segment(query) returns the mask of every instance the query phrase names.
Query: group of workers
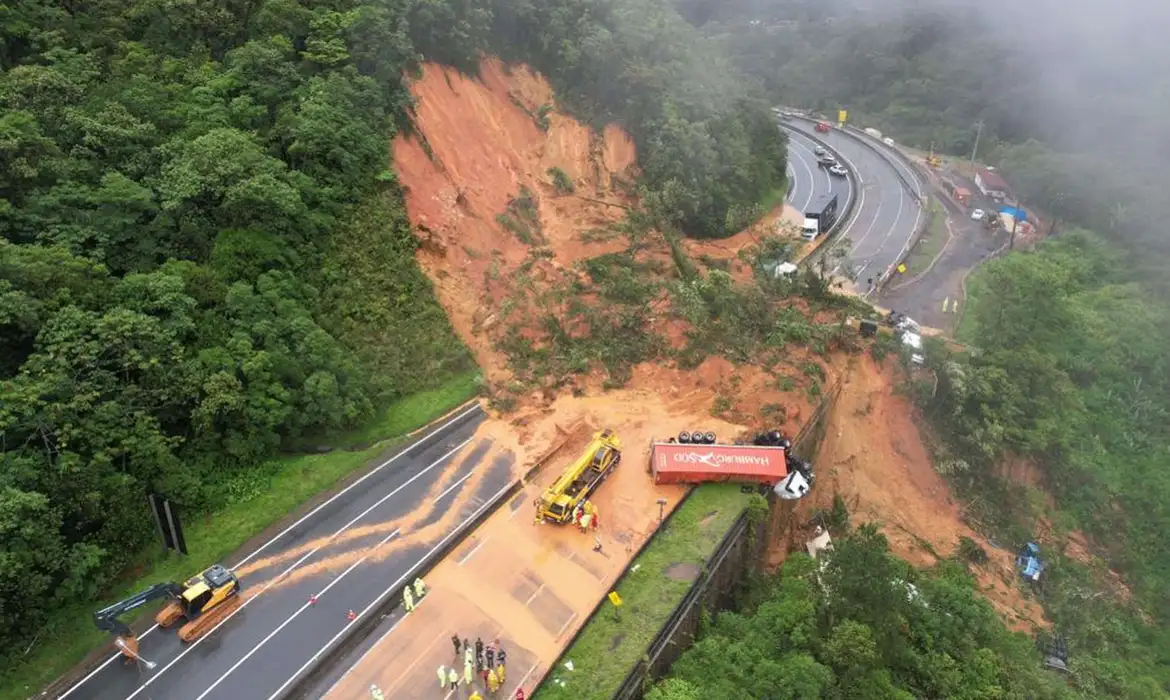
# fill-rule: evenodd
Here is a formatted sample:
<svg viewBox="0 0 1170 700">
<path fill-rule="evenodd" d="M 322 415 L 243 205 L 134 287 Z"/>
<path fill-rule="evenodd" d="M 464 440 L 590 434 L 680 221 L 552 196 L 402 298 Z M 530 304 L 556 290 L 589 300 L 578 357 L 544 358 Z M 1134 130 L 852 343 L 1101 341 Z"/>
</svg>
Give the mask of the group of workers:
<svg viewBox="0 0 1170 700">
<path fill-rule="evenodd" d="M 420 602 L 427 592 L 426 585 L 421 577 L 417 577 L 413 583 L 413 595 L 411 586 L 405 586 L 403 593 L 404 610 L 408 613 L 413 612 L 416 605 L 415 595 Z"/>
<path fill-rule="evenodd" d="M 457 689 L 461 682 L 472 690 L 468 700 L 484 700 L 477 688 L 473 687 L 475 676 L 479 676 L 488 692 L 494 696 L 503 685 L 506 679 L 506 669 L 507 655 L 498 638 L 491 643 L 485 645 L 480 637 L 473 643 L 466 639 L 462 639 L 454 633 L 451 638 L 454 649 L 454 655 L 458 659 L 462 650 L 464 666 L 462 679 L 454 667 L 447 668 L 441 664 L 438 668 L 439 686 L 441 690 L 448 687 L 453 691 Z M 522 689 L 518 689 L 514 700 L 524 700 L 524 695 Z"/>
<path fill-rule="evenodd" d="M 578 504 L 574 510 L 573 517 L 574 524 L 579 527 L 582 533 L 586 533 L 591 528 L 596 529 L 599 525 L 599 512 L 595 505 L 589 500 L 586 500 L 582 503 Z"/>
</svg>

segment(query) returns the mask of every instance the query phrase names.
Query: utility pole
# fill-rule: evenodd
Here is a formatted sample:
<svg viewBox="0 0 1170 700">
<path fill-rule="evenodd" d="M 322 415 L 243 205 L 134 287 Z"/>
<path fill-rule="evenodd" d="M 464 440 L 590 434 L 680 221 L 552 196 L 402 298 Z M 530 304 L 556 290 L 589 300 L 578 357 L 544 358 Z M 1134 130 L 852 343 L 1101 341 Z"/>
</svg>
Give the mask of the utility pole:
<svg viewBox="0 0 1170 700">
<path fill-rule="evenodd" d="M 974 165 L 979 144 L 981 137 L 981 133 L 984 126 L 984 121 L 981 119 L 976 123 L 977 131 L 976 137 L 970 161 L 970 166 L 973 177 L 974 171 Z"/>
</svg>

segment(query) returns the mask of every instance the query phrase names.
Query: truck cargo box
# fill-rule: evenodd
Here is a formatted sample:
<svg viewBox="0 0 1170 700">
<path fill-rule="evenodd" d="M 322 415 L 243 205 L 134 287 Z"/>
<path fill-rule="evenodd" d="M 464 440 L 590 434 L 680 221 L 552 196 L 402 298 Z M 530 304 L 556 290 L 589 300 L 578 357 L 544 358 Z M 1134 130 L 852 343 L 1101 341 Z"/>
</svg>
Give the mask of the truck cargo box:
<svg viewBox="0 0 1170 700">
<path fill-rule="evenodd" d="M 731 445 L 703 445 L 657 442 L 652 444 L 650 460 L 650 470 L 656 484 L 717 482 L 728 481 L 757 483 L 771 486 L 783 480 L 788 474 L 784 448 L 778 447 Z"/>
</svg>

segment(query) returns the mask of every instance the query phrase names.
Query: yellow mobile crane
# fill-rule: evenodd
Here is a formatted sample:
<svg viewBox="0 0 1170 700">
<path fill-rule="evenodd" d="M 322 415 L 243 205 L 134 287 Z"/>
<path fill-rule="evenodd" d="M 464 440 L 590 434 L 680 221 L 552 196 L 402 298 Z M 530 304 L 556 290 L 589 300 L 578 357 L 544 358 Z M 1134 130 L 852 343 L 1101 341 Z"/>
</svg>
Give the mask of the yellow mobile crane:
<svg viewBox="0 0 1170 700">
<path fill-rule="evenodd" d="M 574 509 L 596 489 L 621 461 L 621 443 L 611 430 L 606 429 L 595 434 L 585 452 L 563 472 L 556 482 L 544 491 L 537 503 L 536 521 L 546 520 L 556 523 L 569 523 L 572 519 Z"/>
</svg>

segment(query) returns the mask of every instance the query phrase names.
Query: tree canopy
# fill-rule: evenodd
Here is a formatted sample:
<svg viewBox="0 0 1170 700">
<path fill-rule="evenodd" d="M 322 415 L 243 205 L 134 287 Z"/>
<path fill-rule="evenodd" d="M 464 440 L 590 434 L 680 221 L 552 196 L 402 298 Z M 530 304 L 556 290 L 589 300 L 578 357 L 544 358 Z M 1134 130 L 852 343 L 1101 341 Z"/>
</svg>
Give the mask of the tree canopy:
<svg viewBox="0 0 1170 700">
<path fill-rule="evenodd" d="M 391 399 L 428 387 L 471 364 L 415 263 L 413 238 L 392 176 L 387 178 L 388 142 L 410 102 L 404 76 L 417 62 L 407 15 L 421 3 L 271 1 L 228 5 L 193 3 L 177 11 L 127 1 L 86 4 L 21 2 L 5 5 L 0 45 L 0 391 L 0 642 L 15 650 L 58 601 L 75 601 L 99 594 L 150 538 L 151 523 L 143 496 L 151 489 L 167 493 L 195 513 L 222 503 L 225 481 L 292 442 L 354 425 Z"/>
<path fill-rule="evenodd" d="M 960 564 L 947 561 L 928 571 L 919 571 L 889 553 L 887 540 L 869 523 L 852 533 L 834 540 L 832 551 L 822 553 L 824 564 L 801 553 L 791 554 L 777 575 L 765 580 L 742 611 L 718 614 L 694 646 L 673 665 L 668 676 L 647 693 L 647 700 L 769 700 L 963 698 L 1071 699 L 1077 697 L 1060 678 L 1042 669 L 1040 654 L 1027 636 L 1009 633 Z"/>
<path fill-rule="evenodd" d="M 757 214 L 756 204 L 784 185 L 785 146 L 759 94 L 740 83 L 720 47 L 700 36 L 665 0 L 598 2 L 582 0 L 261 0 L 238 3 L 190 2 L 180 8 L 120 0 L 85 4 L 15 0 L 0 10 L 0 452 L 0 644 L 15 651 L 60 601 L 88 600 L 106 588 L 151 538 L 145 493 L 170 493 L 194 515 L 221 506 L 231 480 L 271 454 L 368 420 L 378 407 L 471 367 L 471 357 L 454 335 L 414 257 L 416 246 L 387 149 L 396 131 L 411 128 L 409 77 L 425 59 L 475 72 L 482 51 L 530 62 L 551 76 L 566 106 L 598 123 L 616 119 L 631 128 L 642 158 L 641 192 L 663 220 L 697 236 L 734 234 Z"/>
</svg>

